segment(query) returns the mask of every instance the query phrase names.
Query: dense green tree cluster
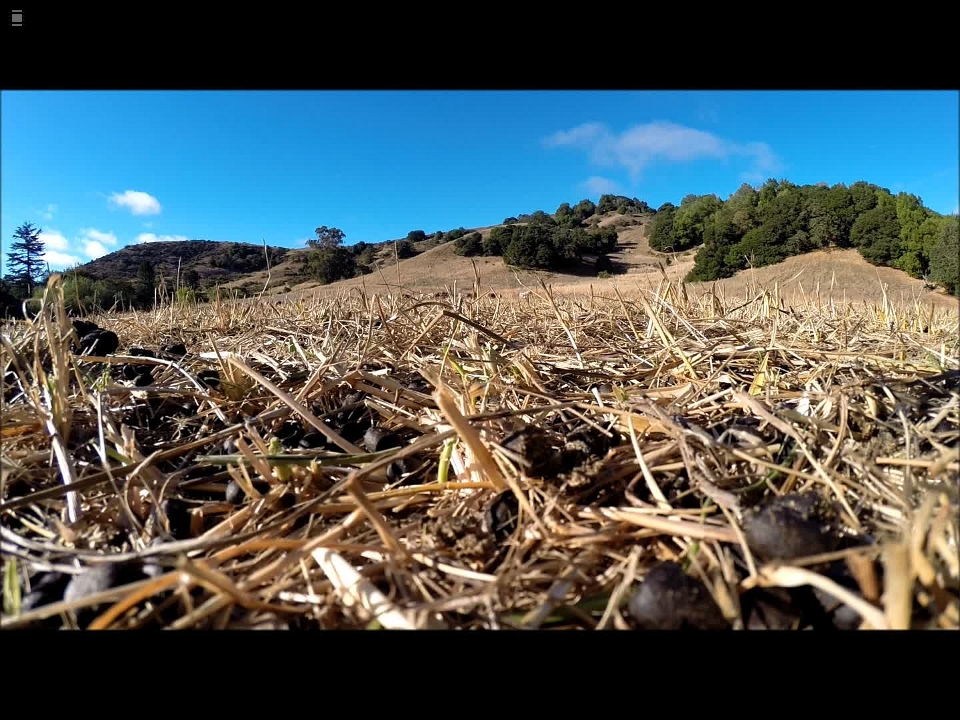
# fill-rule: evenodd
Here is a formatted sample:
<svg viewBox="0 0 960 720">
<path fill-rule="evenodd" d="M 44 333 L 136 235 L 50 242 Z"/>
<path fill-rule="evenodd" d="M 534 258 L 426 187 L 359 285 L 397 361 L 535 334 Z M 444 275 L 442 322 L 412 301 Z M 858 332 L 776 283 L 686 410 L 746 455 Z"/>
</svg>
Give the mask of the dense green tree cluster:
<svg viewBox="0 0 960 720">
<path fill-rule="evenodd" d="M 304 266 L 306 274 L 324 284 L 332 283 L 339 280 L 352 278 L 356 276 L 358 271 L 357 262 L 357 257 L 350 247 L 327 247 L 316 249 L 310 253 Z"/>
<path fill-rule="evenodd" d="M 445 243 L 448 242 L 454 242 L 466 235 L 467 233 L 466 229 L 462 226 L 449 231 L 443 235 L 442 239 L 438 238 L 438 239 Z"/>
<path fill-rule="evenodd" d="M 479 233 L 472 233 L 458 240 L 454 250 L 457 254 L 469 256 L 501 256 L 506 264 L 522 268 L 558 270 L 574 267 L 588 257 L 600 258 L 617 249 L 617 231 L 611 228 L 590 232 L 583 228 L 571 228 L 545 221 L 538 216 L 539 221 L 524 225 L 505 225 L 496 227 L 483 239 Z M 609 269 L 608 263 L 602 266 Z"/>
<path fill-rule="evenodd" d="M 699 246 L 694 267 L 686 280 L 702 281 L 728 277 L 745 268 L 773 264 L 792 256 L 827 247 L 855 247 L 869 263 L 900 268 L 913 276 L 941 284 L 954 292 L 957 286 L 955 236 L 956 217 L 944 217 L 923 206 L 920 198 L 903 192 L 895 196 L 889 190 L 863 181 L 849 186 L 820 184 L 799 186 L 788 181 L 769 180 L 757 190 L 745 184 L 724 202 L 714 195 L 686 196 L 678 207 L 668 202 L 657 210 L 648 241 L 655 251 L 680 252 Z"/>
<path fill-rule="evenodd" d="M 508 217 L 503 221 L 502 225 L 512 225 L 520 223 L 526 223 L 555 224 L 561 227 L 570 228 L 580 227 L 592 217 L 612 212 L 628 215 L 633 214 L 648 214 L 654 211 L 645 201 L 618 195 L 606 194 L 601 196 L 597 204 L 587 198 L 574 205 L 565 202 L 560 205 L 552 216 L 540 210 L 530 214 L 522 214 L 517 217 Z"/>
<path fill-rule="evenodd" d="M 484 254 L 480 232 L 473 232 L 459 237 L 454 242 L 454 253 L 463 256 L 475 256 Z"/>
</svg>

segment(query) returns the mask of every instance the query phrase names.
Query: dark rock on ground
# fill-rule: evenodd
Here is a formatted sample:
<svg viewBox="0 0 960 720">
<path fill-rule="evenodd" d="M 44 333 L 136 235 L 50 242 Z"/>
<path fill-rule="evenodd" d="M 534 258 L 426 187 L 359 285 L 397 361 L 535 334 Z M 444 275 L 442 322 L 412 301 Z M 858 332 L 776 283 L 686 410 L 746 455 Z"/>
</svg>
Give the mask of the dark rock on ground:
<svg viewBox="0 0 960 720">
<path fill-rule="evenodd" d="M 162 352 L 169 355 L 179 357 L 183 357 L 187 355 L 187 349 L 183 343 L 176 343 L 172 344 L 168 344 L 161 347 Z"/>
<path fill-rule="evenodd" d="M 651 568 L 640 587 L 629 600 L 629 611 L 641 630 L 714 630 L 729 629 L 730 626 L 703 583 L 685 573 L 679 564 L 672 562 L 661 562 Z"/>
<path fill-rule="evenodd" d="M 192 538 L 191 525 L 191 515 L 190 513 L 191 505 L 182 500 L 174 498 L 167 498 L 161 502 L 161 508 L 169 523 L 169 531 L 171 536 L 175 539 L 180 540 Z"/>
<path fill-rule="evenodd" d="M 118 337 L 114 332 L 107 330 L 96 330 L 81 337 L 79 348 L 80 352 L 99 356 L 103 356 L 115 353 L 119 347 L 119 341 Z"/>
<path fill-rule="evenodd" d="M 325 436 L 318 432 L 309 432 L 301 437 L 298 442 L 299 447 L 305 449 L 323 449 L 327 444 L 327 440 Z"/>
<path fill-rule="evenodd" d="M 842 537 L 838 531 L 838 520 L 832 506 L 817 494 L 812 492 L 801 494 L 791 494 L 775 498 L 758 509 L 752 509 L 744 513 L 743 528 L 746 539 L 751 551 L 766 560 L 785 560 L 831 552 L 840 546 Z"/>
<path fill-rule="evenodd" d="M 405 457 L 391 462 L 387 467 L 386 474 L 388 482 L 392 484 L 397 483 L 403 484 L 409 482 L 409 478 L 404 478 L 404 476 L 415 471 L 421 464 L 422 460 L 414 457 Z"/>
<path fill-rule="evenodd" d="M 152 365 L 141 365 L 129 363 L 122 366 L 122 376 L 127 380 L 132 381 L 138 376 L 147 373 L 152 373 L 153 367 Z"/>
<path fill-rule="evenodd" d="M 519 501 L 511 489 L 499 494 L 486 509 L 484 516 L 484 529 L 495 537 L 497 541 L 502 542 L 511 537 L 518 527 L 519 513 Z"/>
<path fill-rule="evenodd" d="M 402 444 L 397 436 L 384 428 L 378 427 L 371 427 L 364 433 L 363 443 L 364 447 L 371 453 L 398 447 Z"/>
<path fill-rule="evenodd" d="M 241 487 L 235 480 L 231 480 L 227 485 L 225 489 L 225 501 L 232 504 L 240 504 L 246 499 L 246 495 Z M 270 488 L 270 484 L 263 480 L 253 480 L 253 488 L 263 495 L 268 492 Z"/>
<path fill-rule="evenodd" d="M 535 426 L 528 426 L 508 436 L 502 443 L 503 447 L 519 456 L 521 466 L 527 475 L 534 478 L 545 478 L 555 476 L 562 467 L 562 457 L 560 452 L 554 447 L 550 437 L 546 432 Z"/>
</svg>

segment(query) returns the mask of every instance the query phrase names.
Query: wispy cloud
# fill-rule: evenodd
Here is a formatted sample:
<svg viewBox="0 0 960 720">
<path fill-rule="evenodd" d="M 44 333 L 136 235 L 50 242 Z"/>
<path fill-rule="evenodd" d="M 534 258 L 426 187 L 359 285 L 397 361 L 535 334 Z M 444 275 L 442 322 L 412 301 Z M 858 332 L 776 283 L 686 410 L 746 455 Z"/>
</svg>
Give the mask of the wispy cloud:
<svg viewBox="0 0 960 720">
<path fill-rule="evenodd" d="M 127 190 L 122 193 L 113 193 L 109 199 L 112 204 L 129 209 L 132 214 L 139 216 L 160 214 L 162 209 L 158 199 L 149 194 L 144 192 L 131 190 Z"/>
<path fill-rule="evenodd" d="M 619 188 L 618 184 L 614 181 L 604 177 L 598 176 L 592 176 L 579 185 L 592 197 L 596 197 L 606 194 L 610 194 L 618 192 Z"/>
<path fill-rule="evenodd" d="M 58 210 L 58 206 L 55 204 L 48 204 L 45 209 L 41 214 L 45 221 L 51 221 Z"/>
<path fill-rule="evenodd" d="M 138 243 L 169 242 L 179 242 L 188 240 L 187 236 L 177 235 L 158 235 L 151 233 L 143 233 L 137 236 L 136 241 Z"/>
<path fill-rule="evenodd" d="M 768 177 L 781 170 L 781 163 L 770 146 L 762 142 L 740 143 L 725 139 L 711 133 L 664 121 L 658 121 L 645 124 L 635 125 L 620 133 L 613 132 L 605 124 L 597 122 L 587 123 L 571 129 L 555 133 L 543 141 L 547 148 L 571 148 L 585 152 L 592 163 L 598 166 L 626 168 L 635 182 L 648 166 L 658 162 L 688 162 L 700 159 L 728 160 L 741 159 L 750 163 L 740 178 Z"/>
</svg>

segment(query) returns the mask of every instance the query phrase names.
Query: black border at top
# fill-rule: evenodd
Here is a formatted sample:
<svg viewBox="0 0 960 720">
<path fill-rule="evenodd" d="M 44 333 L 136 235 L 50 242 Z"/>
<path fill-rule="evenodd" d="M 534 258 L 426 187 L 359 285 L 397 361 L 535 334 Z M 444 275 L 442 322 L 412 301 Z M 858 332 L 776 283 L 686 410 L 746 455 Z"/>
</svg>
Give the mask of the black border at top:
<svg viewBox="0 0 960 720">
<path fill-rule="evenodd" d="M 948 32 L 937 32 L 925 15 L 913 26 L 880 9 L 854 10 L 845 18 L 841 6 L 806 5 L 708 6 L 631 4 L 621 5 L 544 6 L 525 14 L 519 6 L 460 5 L 273 5 L 215 4 L 27 5 L 11 0 L 23 13 L 23 27 L 9 27 L 9 9 L 4 9 L 0 29 L 3 90 L 50 89 L 537 89 L 736 90 L 761 89 L 959 89 Z"/>
</svg>

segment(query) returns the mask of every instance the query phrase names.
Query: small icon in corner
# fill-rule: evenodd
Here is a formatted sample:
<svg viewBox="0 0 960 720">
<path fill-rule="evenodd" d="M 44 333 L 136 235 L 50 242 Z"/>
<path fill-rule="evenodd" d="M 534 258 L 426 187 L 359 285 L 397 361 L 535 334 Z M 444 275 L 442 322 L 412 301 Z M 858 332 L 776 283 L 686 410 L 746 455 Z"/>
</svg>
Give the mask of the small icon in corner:
<svg viewBox="0 0 960 720">
<path fill-rule="evenodd" d="M 16 27 L 22 27 L 22 18 L 23 10 L 11 10 L 10 15 L 10 22 L 11 26 Z"/>
</svg>

